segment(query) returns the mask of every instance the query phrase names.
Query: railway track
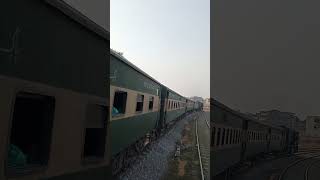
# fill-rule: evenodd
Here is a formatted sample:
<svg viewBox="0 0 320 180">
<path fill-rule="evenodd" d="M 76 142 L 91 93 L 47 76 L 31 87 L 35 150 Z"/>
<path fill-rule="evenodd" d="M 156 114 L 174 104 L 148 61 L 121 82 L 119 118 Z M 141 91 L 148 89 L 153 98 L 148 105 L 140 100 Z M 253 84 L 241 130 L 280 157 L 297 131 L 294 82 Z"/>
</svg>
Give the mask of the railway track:
<svg viewBox="0 0 320 180">
<path fill-rule="evenodd" d="M 297 160 L 290 164 L 286 167 L 283 170 L 280 174 L 278 180 L 310 180 L 309 177 L 310 170 L 316 163 L 320 162 L 320 152 L 314 152 L 310 151 L 312 152 L 305 152 L 307 153 L 302 152 L 301 154 L 304 154 L 304 156 L 308 156 L 301 159 Z M 303 171 L 305 173 L 300 173 Z"/>
<path fill-rule="evenodd" d="M 196 119 L 195 124 L 197 148 L 201 174 L 201 179 L 204 180 L 209 180 L 210 178 L 210 126 L 208 122 L 209 117 L 208 113 L 204 112 L 200 112 L 199 114 L 198 112 Z M 198 129 L 202 129 L 199 132 Z"/>
</svg>

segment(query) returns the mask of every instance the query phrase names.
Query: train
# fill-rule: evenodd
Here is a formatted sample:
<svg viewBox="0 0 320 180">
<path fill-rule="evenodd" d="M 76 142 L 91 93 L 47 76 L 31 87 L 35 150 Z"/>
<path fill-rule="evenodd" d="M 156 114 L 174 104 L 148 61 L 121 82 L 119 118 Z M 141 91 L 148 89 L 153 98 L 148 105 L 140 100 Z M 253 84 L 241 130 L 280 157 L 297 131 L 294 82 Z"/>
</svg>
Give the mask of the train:
<svg viewBox="0 0 320 180">
<path fill-rule="evenodd" d="M 232 109 L 212 98 L 211 103 L 212 109 L 212 116 L 210 120 L 211 130 L 211 137 L 210 141 L 211 151 L 210 165 L 211 179 L 219 175 L 224 175 L 226 178 L 232 167 L 235 167 L 242 162 L 249 161 L 261 154 L 272 153 L 292 153 L 297 152 L 299 133 L 283 126 L 275 126 L 261 122 L 248 115 Z"/>
<path fill-rule="evenodd" d="M 170 126 L 187 114 L 202 109 L 202 103 L 194 101 L 179 94 L 155 80 L 121 56 L 110 49 L 110 33 L 62 0 L 31 0 L 27 1 L 5 0 L 0 8 L 0 22 L 5 24 L 0 30 L 0 136 L 0 179 L 32 180 L 45 179 L 51 180 L 78 179 L 113 179 L 113 170 L 119 170 L 128 163 L 125 159 L 135 153 L 140 153 L 154 140 Z"/>
<path fill-rule="evenodd" d="M 68 179 L 111 179 L 111 161 L 110 136 L 108 117 L 109 104 L 108 100 L 109 88 L 106 84 L 109 70 L 108 60 L 110 44 L 109 32 L 61 0 L 30 0 L 26 1 L 12 0 L 3 0 L 0 9 L 0 20 L 1 24 L 0 33 L 0 149 L 0 179 L 32 180 L 45 179 L 59 180 Z"/>
<path fill-rule="evenodd" d="M 130 157 L 137 155 L 143 151 L 151 141 L 155 140 L 164 130 L 189 113 L 202 110 L 203 103 L 189 99 L 172 90 L 159 82 L 137 67 L 116 51 L 112 50 L 110 52 L 110 126 L 112 134 L 111 144 L 113 161 L 112 162 L 113 169 L 112 172 L 116 174 L 126 167 L 130 165 Z"/>
</svg>

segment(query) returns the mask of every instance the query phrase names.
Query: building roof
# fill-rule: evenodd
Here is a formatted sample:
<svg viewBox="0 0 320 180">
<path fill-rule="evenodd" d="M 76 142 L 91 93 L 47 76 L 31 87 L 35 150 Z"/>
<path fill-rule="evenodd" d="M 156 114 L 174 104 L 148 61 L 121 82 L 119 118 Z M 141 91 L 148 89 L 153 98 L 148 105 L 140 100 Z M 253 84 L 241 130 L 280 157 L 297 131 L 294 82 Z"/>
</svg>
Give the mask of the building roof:
<svg viewBox="0 0 320 180">
<path fill-rule="evenodd" d="M 97 24 L 89 18 L 81 13 L 81 12 L 77 10 L 62 0 L 45 0 L 45 2 L 53 6 L 72 19 L 96 34 L 107 40 L 110 40 L 110 35 L 109 31 L 105 30 L 104 28 Z"/>
</svg>

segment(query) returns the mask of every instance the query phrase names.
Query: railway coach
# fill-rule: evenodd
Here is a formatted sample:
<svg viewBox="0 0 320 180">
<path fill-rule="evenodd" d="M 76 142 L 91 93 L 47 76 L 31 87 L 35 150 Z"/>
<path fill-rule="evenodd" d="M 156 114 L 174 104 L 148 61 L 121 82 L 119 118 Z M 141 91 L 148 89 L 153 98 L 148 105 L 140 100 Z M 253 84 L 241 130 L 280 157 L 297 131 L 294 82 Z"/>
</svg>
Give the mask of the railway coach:
<svg viewBox="0 0 320 180">
<path fill-rule="evenodd" d="M 59 0 L 30 0 L 26 1 L 14 0 L 3 0 L 0 7 L 0 86 L 0 179 L 32 180 L 41 179 L 107 179 L 111 177 L 111 169 L 110 165 L 111 159 L 109 135 L 108 108 L 109 104 L 107 97 L 109 89 L 105 84 L 109 68 L 108 67 L 107 59 L 109 52 L 109 32 L 98 25 L 64 2 Z"/>
<path fill-rule="evenodd" d="M 166 95 L 164 96 L 163 96 L 165 104 L 163 108 L 164 114 L 164 119 L 160 119 L 160 121 L 165 123 L 165 125 L 167 125 L 171 123 L 175 120 L 182 117 L 187 111 L 186 102 L 186 98 L 182 96 L 168 88 L 164 86 L 162 86 L 162 92 Z"/>
<path fill-rule="evenodd" d="M 121 171 L 124 167 L 130 166 L 130 157 L 140 154 L 150 142 L 158 137 L 161 132 L 172 125 L 178 120 L 187 114 L 195 110 L 195 103 L 167 87 L 163 85 L 127 60 L 120 54 L 113 50 L 110 50 L 110 108 L 110 118 L 111 122 L 110 124 L 112 135 L 112 146 L 111 144 L 113 160 L 113 173 L 116 174 Z"/>
<path fill-rule="evenodd" d="M 160 117 L 160 102 L 161 84 L 138 68 L 116 52 L 110 49 L 111 54 L 110 59 L 110 101 L 111 105 L 110 114 L 112 138 L 112 154 L 115 160 L 113 163 L 115 173 L 117 173 L 122 167 L 127 165 L 125 159 L 126 161 L 128 155 L 134 153 L 139 153 L 150 140 L 150 137 L 154 136 L 155 130 L 158 125 Z"/>
<path fill-rule="evenodd" d="M 211 118 L 211 154 L 211 176 L 213 177 L 222 173 L 227 173 L 230 168 L 241 162 L 255 158 L 259 154 L 273 152 L 288 152 L 290 148 L 289 145 L 296 143 L 293 138 L 296 133 L 289 129 L 284 127 L 278 127 L 259 122 L 245 114 L 241 113 L 230 108 L 215 100 L 212 101 L 213 107 L 213 118 Z"/>
</svg>

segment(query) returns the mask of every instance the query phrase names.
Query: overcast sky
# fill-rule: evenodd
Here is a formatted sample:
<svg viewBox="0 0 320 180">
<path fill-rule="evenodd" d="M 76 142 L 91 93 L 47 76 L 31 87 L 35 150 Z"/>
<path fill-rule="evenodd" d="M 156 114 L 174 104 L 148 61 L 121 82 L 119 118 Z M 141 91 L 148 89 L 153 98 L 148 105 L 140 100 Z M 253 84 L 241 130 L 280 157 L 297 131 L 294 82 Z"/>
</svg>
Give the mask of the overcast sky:
<svg viewBox="0 0 320 180">
<path fill-rule="evenodd" d="M 239 1 L 235 0 L 221 1 L 215 4 L 214 23 L 214 28 L 212 32 L 214 49 L 213 60 L 213 69 L 211 69 L 213 76 L 213 97 L 225 104 L 233 108 L 246 112 L 256 112 L 261 110 L 276 109 L 298 113 L 300 118 L 304 119 L 306 115 L 320 115 L 320 104 L 319 106 L 320 92 L 319 72 L 320 66 L 320 13 L 319 9 L 320 5 L 320 1 L 304 0 L 306 1 L 288 0 L 281 1 L 275 0 L 262 1 L 246 0 Z"/>
<path fill-rule="evenodd" d="M 109 10 L 110 0 L 63 0 L 75 8 L 88 17 L 96 23 L 98 24 L 107 30 L 110 31 L 110 25 Z"/>
<path fill-rule="evenodd" d="M 139 0 L 135 1 L 129 0 L 112 0 L 110 5 L 111 11 L 111 27 L 110 36 L 112 49 L 123 52 L 125 57 L 130 61 L 160 82 L 184 96 L 195 96 L 210 97 L 210 0 Z"/>
</svg>

